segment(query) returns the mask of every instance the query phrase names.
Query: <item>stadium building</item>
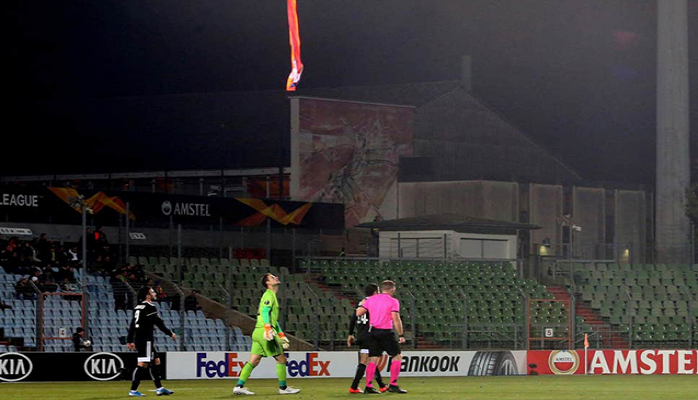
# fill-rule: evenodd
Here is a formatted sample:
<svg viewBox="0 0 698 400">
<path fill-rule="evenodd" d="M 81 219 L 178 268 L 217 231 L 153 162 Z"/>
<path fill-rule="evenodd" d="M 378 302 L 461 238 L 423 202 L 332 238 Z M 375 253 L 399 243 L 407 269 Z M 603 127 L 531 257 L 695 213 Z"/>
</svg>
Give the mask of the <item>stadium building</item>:
<svg viewBox="0 0 698 400">
<path fill-rule="evenodd" d="M 295 349 L 307 357 L 289 362 L 297 376 L 351 376 L 356 358 L 335 357 L 321 351 L 346 349 L 347 320 L 365 284 L 386 279 L 397 280 L 407 341 L 406 372 L 468 374 L 581 373 L 579 354 L 558 351 L 579 349 L 588 333 L 598 348 L 624 349 L 694 347 L 697 269 L 685 264 L 654 264 L 652 189 L 647 186 L 590 182 L 473 94 L 469 80 L 384 86 L 304 90 L 299 97 L 277 92 L 199 94 L 104 100 L 91 105 L 83 129 L 118 136 L 127 131 L 139 133 L 124 140 L 123 152 L 149 168 L 132 169 L 131 164 L 106 159 L 91 171 L 2 176 L 2 233 L 10 252 L 23 260 L 7 258 L 1 275 L 3 302 L 12 308 L 3 312 L 1 341 L 9 351 L 36 349 L 55 353 L 70 350 L 71 327 L 85 326 L 95 351 L 120 354 L 136 291 L 144 284 L 156 285 L 168 299 L 159 304 L 166 323 L 176 328 L 183 340 L 168 344 L 168 378 L 203 379 L 234 377 L 243 361 L 226 352 L 247 350 L 258 310 L 259 278 L 266 271 L 279 275 L 284 283 L 278 297 L 284 306 L 281 319 Z M 46 266 L 48 259 L 50 274 L 66 273 L 68 283 L 45 277 L 16 286 L 35 264 Z M 465 351 L 441 358 L 419 352 L 428 349 Z M 103 229 L 83 234 L 81 210 L 89 209 L 84 226 Z M 526 363 L 528 354 L 551 362 Z M 51 251 L 71 256 L 59 262 Z M 14 249 L 35 249 L 32 255 Z M 47 238 L 33 239 L 45 231 Z"/>
</svg>

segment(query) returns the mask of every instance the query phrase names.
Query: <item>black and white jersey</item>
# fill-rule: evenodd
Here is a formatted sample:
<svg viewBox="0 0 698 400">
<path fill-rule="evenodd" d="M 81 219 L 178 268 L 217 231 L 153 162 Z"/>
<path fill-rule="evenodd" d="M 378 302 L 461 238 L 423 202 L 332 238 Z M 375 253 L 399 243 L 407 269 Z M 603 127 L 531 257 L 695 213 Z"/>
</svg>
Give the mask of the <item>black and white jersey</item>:
<svg viewBox="0 0 698 400">
<path fill-rule="evenodd" d="M 145 301 L 135 307 L 133 311 L 133 317 L 129 329 L 127 339 L 127 343 L 134 343 L 135 340 L 142 341 L 153 341 L 153 330 L 156 325 L 166 336 L 172 336 L 172 331 L 165 326 L 163 321 L 159 315 L 156 306 L 149 302 Z"/>
<path fill-rule="evenodd" d="M 365 337 L 369 331 L 369 316 L 368 312 L 367 312 L 361 316 L 356 317 L 356 310 L 361 307 L 358 305 L 354 312 L 350 321 L 349 334 L 354 335 L 354 331 L 356 331 L 355 337 L 360 338 Z"/>
</svg>

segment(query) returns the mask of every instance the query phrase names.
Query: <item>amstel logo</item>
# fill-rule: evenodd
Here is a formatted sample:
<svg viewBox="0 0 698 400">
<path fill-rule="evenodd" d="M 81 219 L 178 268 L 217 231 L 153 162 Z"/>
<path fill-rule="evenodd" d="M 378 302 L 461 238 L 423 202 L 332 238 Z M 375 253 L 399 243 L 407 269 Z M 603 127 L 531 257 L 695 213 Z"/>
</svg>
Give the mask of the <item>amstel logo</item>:
<svg viewBox="0 0 698 400">
<path fill-rule="evenodd" d="M 577 352 L 573 350 L 571 351 L 565 351 L 558 350 L 550 352 L 549 361 L 548 361 L 550 370 L 556 375 L 573 375 L 578 370 L 580 363 L 580 358 Z"/>
</svg>

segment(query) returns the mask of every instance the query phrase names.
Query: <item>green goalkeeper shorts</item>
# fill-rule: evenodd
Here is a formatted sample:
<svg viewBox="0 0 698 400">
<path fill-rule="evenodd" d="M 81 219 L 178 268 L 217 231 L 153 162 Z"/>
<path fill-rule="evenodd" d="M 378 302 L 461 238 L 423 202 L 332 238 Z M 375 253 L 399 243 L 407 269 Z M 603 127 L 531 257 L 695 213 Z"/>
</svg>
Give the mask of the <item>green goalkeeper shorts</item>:
<svg viewBox="0 0 698 400">
<path fill-rule="evenodd" d="M 257 355 L 264 357 L 275 357 L 279 355 L 283 354 L 283 348 L 277 335 L 273 340 L 269 341 L 264 339 L 264 328 L 255 328 L 252 334 L 252 344 L 251 353 Z"/>
</svg>

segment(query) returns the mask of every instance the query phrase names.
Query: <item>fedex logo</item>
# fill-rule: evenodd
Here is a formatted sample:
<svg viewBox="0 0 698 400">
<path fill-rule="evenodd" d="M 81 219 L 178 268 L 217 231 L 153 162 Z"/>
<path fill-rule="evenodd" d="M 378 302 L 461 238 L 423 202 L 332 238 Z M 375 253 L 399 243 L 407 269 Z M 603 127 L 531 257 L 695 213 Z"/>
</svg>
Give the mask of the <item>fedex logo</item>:
<svg viewBox="0 0 698 400">
<path fill-rule="evenodd" d="M 305 359 L 300 361 L 292 360 L 287 360 L 287 368 L 288 374 L 292 377 L 301 376 L 299 377 L 330 376 L 329 367 L 331 361 L 317 361 L 318 353 L 307 353 Z M 286 354 L 286 355 L 288 359 L 288 354 Z"/>
<path fill-rule="evenodd" d="M 217 362 L 213 360 L 207 361 L 207 353 L 197 353 L 196 359 L 197 357 L 196 377 L 201 378 L 204 373 L 206 377 L 211 378 L 238 377 L 245 363 L 244 361 L 239 361 L 237 358 L 239 353 L 225 353 L 224 359 Z"/>
</svg>

